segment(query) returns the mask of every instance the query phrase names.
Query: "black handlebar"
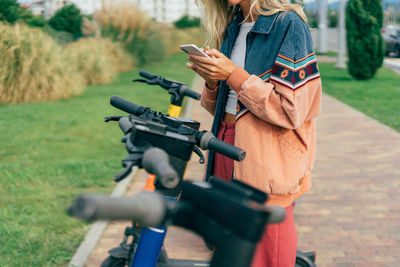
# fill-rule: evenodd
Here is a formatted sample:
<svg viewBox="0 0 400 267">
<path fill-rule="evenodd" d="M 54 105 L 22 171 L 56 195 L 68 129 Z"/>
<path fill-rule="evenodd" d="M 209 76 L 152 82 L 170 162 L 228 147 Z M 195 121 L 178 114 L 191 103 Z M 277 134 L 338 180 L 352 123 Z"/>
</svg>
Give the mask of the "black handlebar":
<svg viewBox="0 0 400 267">
<path fill-rule="evenodd" d="M 285 218 L 286 217 L 286 213 L 284 209 L 282 207 L 276 206 L 266 206 L 267 211 L 268 209 L 269 215 L 269 216 L 267 220 L 267 224 L 274 224 L 282 222 Z"/>
<path fill-rule="evenodd" d="M 197 137 L 198 143 L 199 146 L 204 150 L 210 149 L 215 151 L 216 152 L 228 157 L 237 161 L 243 161 L 246 155 L 245 151 L 239 148 L 224 142 L 216 138 L 211 132 L 203 131 L 204 132 L 200 132 L 199 136 Z"/>
<path fill-rule="evenodd" d="M 171 166 L 169 163 L 169 158 L 166 152 L 161 149 L 157 148 L 150 148 L 143 154 L 142 163 L 143 168 L 148 172 L 155 175 L 158 181 L 166 188 L 170 189 L 174 188 L 178 185 L 179 181 L 179 177 L 175 170 Z"/>
<path fill-rule="evenodd" d="M 119 126 L 123 133 L 126 134 L 130 131 L 132 127 L 132 123 L 130 121 L 128 117 L 121 117 L 118 122 L 119 122 Z"/>
<path fill-rule="evenodd" d="M 211 138 L 208 148 L 226 156 L 233 159 L 237 161 L 243 161 L 245 157 L 246 153 L 246 152 L 239 148 L 231 145 L 220 140 L 216 138 L 212 139 Z"/>
<path fill-rule="evenodd" d="M 162 196 L 156 193 L 145 191 L 132 197 L 127 197 L 117 198 L 108 196 L 94 195 L 83 195 L 76 199 L 72 206 L 69 206 L 68 213 L 73 216 L 85 220 L 123 220 L 135 218 L 136 221 L 142 225 L 149 226 L 159 226 L 164 221 L 166 213 L 166 203 Z"/>
<path fill-rule="evenodd" d="M 143 70 L 141 70 L 140 72 L 139 70 L 139 75 L 147 79 L 154 79 L 158 77 L 160 76 L 158 76 Z"/>
<path fill-rule="evenodd" d="M 198 213 L 204 213 L 218 220 L 223 221 L 228 218 L 224 216 L 232 217 L 230 219 L 237 218 L 230 223 L 233 225 L 240 225 L 244 223 L 250 223 L 259 224 L 263 222 L 259 221 L 252 221 L 252 219 L 265 219 L 265 222 L 269 224 L 282 222 L 286 215 L 285 211 L 282 207 L 274 206 L 265 206 L 257 201 L 253 203 L 253 200 L 245 192 L 258 189 L 247 186 L 244 189 L 240 183 L 235 185 L 222 181 L 208 183 L 202 182 L 184 182 L 183 192 L 179 202 L 169 201 L 163 196 L 156 192 L 145 191 L 131 197 L 117 197 L 87 194 L 79 196 L 68 210 L 69 214 L 84 220 L 130 220 L 137 221 L 144 226 L 156 227 L 175 216 L 190 215 L 187 204 L 191 204 L 191 211 Z M 250 225 L 248 229 L 235 229 L 241 232 L 252 232 Z M 235 212 L 225 209 L 230 206 Z M 185 212 L 181 214 L 180 206 Z M 176 223 L 180 221 L 179 219 L 173 221 Z M 211 215 L 215 213 L 219 216 Z M 265 217 L 263 214 L 269 214 Z M 186 218 L 186 221 L 191 219 Z M 251 236 L 251 234 L 245 236 Z"/>
<path fill-rule="evenodd" d="M 181 129 L 184 129 L 185 135 L 193 135 L 197 142 L 197 145 L 204 150 L 212 149 L 216 152 L 238 161 L 243 161 L 246 155 L 245 151 L 239 148 L 224 142 L 216 138 L 211 132 L 203 131 L 198 131 L 194 129 L 190 129 L 186 127 Z M 117 96 L 113 96 L 110 100 L 111 105 L 122 110 L 134 115 L 139 116 L 147 112 L 148 116 L 144 120 L 151 120 L 156 118 L 162 118 L 167 121 L 171 122 L 170 118 L 161 114 L 153 112 L 148 108 L 144 106 L 140 106 L 134 103 L 122 98 Z M 119 125 L 125 134 L 127 132 L 123 130 L 128 128 L 128 119 L 123 119 L 123 126 Z M 175 130 L 183 125 L 178 123 L 179 118 L 173 118 L 171 119 L 177 123 L 173 126 Z M 165 124 L 165 121 L 161 123 Z M 179 130 L 177 133 L 179 134 Z"/>
<path fill-rule="evenodd" d="M 180 90 L 180 94 L 184 96 L 187 96 L 196 100 L 200 100 L 201 99 L 201 95 L 198 93 L 192 90 L 191 90 L 186 86 L 182 86 Z"/>
<path fill-rule="evenodd" d="M 117 108 L 133 115 L 139 116 L 143 114 L 148 108 L 144 106 L 141 106 L 137 105 L 134 103 L 120 97 L 116 96 L 112 96 L 110 99 L 110 104 L 115 107 Z"/>
<path fill-rule="evenodd" d="M 186 96 L 192 98 L 196 100 L 200 100 L 201 96 L 200 94 L 192 90 L 186 85 L 177 81 L 169 80 L 158 75 L 147 72 L 148 71 L 140 70 L 139 75 L 146 79 L 136 79 L 132 81 L 137 82 L 142 82 L 146 83 L 150 85 L 158 85 L 167 90 L 171 96 L 171 103 L 178 106 L 182 106 L 183 98 Z"/>
<path fill-rule="evenodd" d="M 110 102 L 113 106 L 135 115 L 139 118 L 131 121 L 127 118 L 120 118 L 120 127 L 126 135 L 133 125 L 146 124 L 145 131 L 149 133 L 143 135 L 135 134 L 130 138 L 139 139 L 141 138 L 155 147 L 160 147 L 165 150 L 168 154 L 172 154 L 178 156 L 177 151 L 183 156 L 183 150 L 190 154 L 184 154 L 187 155 L 181 159 L 187 159 L 193 150 L 191 141 L 187 143 L 178 140 L 191 140 L 204 151 L 210 149 L 220 154 L 224 155 L 237 161 L 243 161 L 246 155 L 245 151 L 239 148 L 224 142 L 216 138 L 211 132 L 203 131 L 199 131 L 186 125 L 188 123 L 186 119 L 173 118 L 153 111 L 145 106 L 141 106 L 117 96 L 112 96 Z M 176 150 L 175 145 L 187 149 Z M 154 135 L 157 131 L 158 135 Z M 139 123 L 138 119 L 142 121 Z M 174 134 L 168 134 L 170 132 Z"/>
</svg>

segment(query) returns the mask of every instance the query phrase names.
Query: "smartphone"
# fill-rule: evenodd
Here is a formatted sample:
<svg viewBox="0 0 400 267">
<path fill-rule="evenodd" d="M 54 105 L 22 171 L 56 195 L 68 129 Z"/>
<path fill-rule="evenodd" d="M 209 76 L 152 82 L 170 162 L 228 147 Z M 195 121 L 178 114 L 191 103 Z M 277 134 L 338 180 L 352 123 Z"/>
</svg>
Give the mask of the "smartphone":
<svg viewBox="0 0 400 267">
<path fill-rule="evenodd" d="M 188 54 L 192 54 L 200 56 L 203 56 L 209 58 L 211 57 L 208 55 L 199 48 L 194 44 L 186 44 L 184 45 L 180 45 L 180 49 L 187 53 Z"/>
</svg>

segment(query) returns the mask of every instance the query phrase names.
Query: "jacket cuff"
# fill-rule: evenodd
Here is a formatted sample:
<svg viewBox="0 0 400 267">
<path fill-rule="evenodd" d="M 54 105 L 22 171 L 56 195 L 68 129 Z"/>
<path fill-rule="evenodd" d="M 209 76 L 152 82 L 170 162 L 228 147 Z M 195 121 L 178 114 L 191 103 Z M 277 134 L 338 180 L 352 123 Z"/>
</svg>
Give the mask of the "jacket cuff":
<svg viewBox="0 0 400 267">
<path fill-rule="evenodd" d="M 239 92 L 243 83 L 250 77 L 250 74 L 242 68 L 240 67 L 236 67 L 226 81 L 227 85 L 231 88 L 237 92 Z"/>
</svg>

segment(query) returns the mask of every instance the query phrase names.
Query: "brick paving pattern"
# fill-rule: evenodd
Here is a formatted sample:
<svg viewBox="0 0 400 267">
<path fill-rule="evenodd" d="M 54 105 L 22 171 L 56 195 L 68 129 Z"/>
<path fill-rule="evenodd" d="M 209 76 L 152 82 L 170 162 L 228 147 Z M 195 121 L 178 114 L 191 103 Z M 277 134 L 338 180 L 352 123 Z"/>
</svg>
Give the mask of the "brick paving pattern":
<svg viewBox="0 0 400 267">
<path fill-rule="evenodd" d="M 400 134 L 324 94 L 322 106 L 323 111 L 317 120 L 318 144 L 317 160 L 313 178 L 313 189 L 296 201 L 295 216 L 299 237 L 299 249 L 306 251 L 314 249 L 317 253 L 317 266 L 400 266 Z M 208 259 L 210 254 L 199 237 L 186 231 L 171 227 L 167 235 L 166 246 L 169 256 L 177 258 Z M 127 222 L 114 222 L 109 225 L 85 266 L 98 266 L 107 255 L 106 251 L 118 245 L 122 238 L 122 234 Z M 211 116 L 202 109 L 198 103 L 194 103 L 191 117 L 202 123 L 201 129 L 210 129 Z M 197 155 L 193 155 L 187 171 L 186 179 L 202 179 L 204 166 L 199 164 Z M 126 195 L 134 194 L 143 188 L 146 174 L 139 170 Z"/>
</svg>

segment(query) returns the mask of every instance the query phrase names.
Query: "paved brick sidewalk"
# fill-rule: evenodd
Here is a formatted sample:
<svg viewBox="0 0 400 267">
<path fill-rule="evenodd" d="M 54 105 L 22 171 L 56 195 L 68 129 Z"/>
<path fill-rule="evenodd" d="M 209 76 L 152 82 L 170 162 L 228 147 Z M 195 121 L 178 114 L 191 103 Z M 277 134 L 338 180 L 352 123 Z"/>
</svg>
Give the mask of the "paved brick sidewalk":
<svg viewBox="0 0 400 267">
<path fill-rule="evenodd" d="M 317 251 L 317 266 L 400 266 L 400 134 L 384 126 L 349 107 L 325 95 L 323 99 L 323 111 L 318 120 L 318 152 L 316 166 L 313 177 L 313 190 L 299 199 L 295 209 L 295 214 L 299 236 L 299 249 Z M 170 256 L 203 259 L 208 257 L 209 253 L 198 237 L 176 229 L 170 229 L 166 244 Z M 119 244 L 125 223 L 112 223 L 105 232 L 102 239 L 88 261 L 87 266 L 98 266 L 105 256 L 107 250 Z M 203 123 L 201 129 L 210 129 L 211 118 L 198 104 L 194 102 L 192 118 Z M 197 158 L 194 154 L 187 171 L 187 179 L 201 179 L 204 166 L 197 164 Z M 143 188 L 144 173 L 140 172 L 127 194 L 131 194 Z"/>
<path fill-rule="evenodd" d="M 400 134 L 386 127 L 328 96 L 323 97 L 323 111 L 318 120 L 318 143 L 317 147 L 318 151 L 316 166 L 313 177 L 313 187 L 311 192 L 299 199 L 295 211 L 299 234 L 299 248 L 316 250 L 319 266 L 400 266 Z"/>
</svg>

